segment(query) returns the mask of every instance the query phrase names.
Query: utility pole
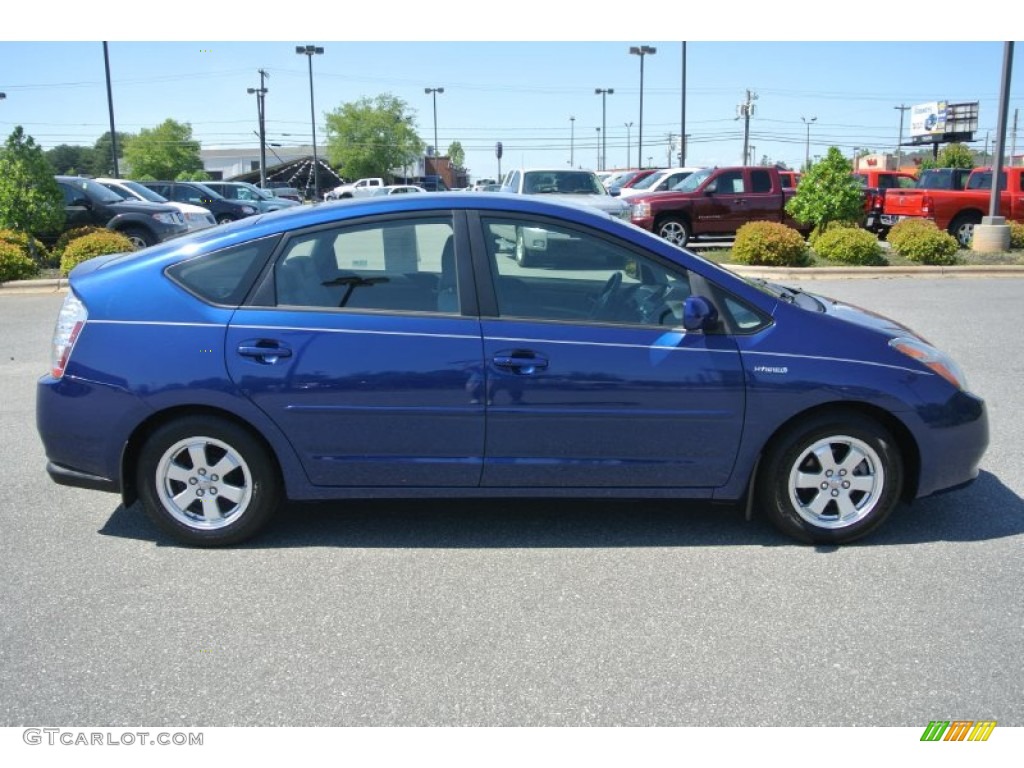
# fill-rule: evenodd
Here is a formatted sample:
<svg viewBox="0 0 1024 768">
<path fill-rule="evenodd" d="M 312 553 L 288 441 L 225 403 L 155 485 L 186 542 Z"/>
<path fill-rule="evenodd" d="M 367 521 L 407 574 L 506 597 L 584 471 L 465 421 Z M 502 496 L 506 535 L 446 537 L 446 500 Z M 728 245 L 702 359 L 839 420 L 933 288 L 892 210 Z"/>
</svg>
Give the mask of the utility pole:
<svg viewBox="0 0 1024 768">
<path fill-rule="evenodd" d="M 670 168 L 674 166 L 673 159 L 673 148 L 674 134 L 670 132 L 668 135 L 667 160 L 666 167 Z"/>
<path fill-rule="evenodd" d="M 893 108 L 900 111 L 900 125 L 898 137 L 898 141 L 896 151 L 896 170 L 900 169 L 902 160 L 901 155 L 902 139 L 902 135 L 904 120 L 904 113 L 911 108 L 910 107 L 902 104 Z"/>
<path fill-rule="evenodd" d="M 265 80 L 270 75 L 264 70 L 259 68 L 258 72 L 260 76 L 260 85 L 259 89 L 247 88 L 248 94 L 256 94 L 257 98 L 259 132 L 260 144 L 260 187 L 265 189 L 267 180 L 266 177 L 266 145 L 265 122 L 265 96 L 268 90 L 265 86 Z"/>
<path fill-rule="evenodd" d="M 805 161 L 805 171 L 810 169 L 809 138 L 811 124 L 817 120 L 816 116 L 811 118 L 809 121 L 801 115 L 801 119 L 804 123 L 806 127 Z"/>
<path fill-rule="evenodd" d="M 1019 109 L 1015 107 L 1012 132 L 1011 137 L 1011 150 L 1009 162 L 1010 167 L 1014 165 L 1014 159 L 1016 155 L 1016 137 L 1018 126 L 1018 119 Z"/>
<path fill-rule="evenodd" d="M 686 146 L 686 72 L 687 42 L 683 40 L 682 45 L 681 90 L 681 145 L 679 163 L 680 166 L 685 166 Z"/>
<path fill-rule="evenodd" d="M 106 80 L 110 129 L 111 137 L 113 178 L 119 178 L 118 155 L 118 149 L 115 125 L 112 93 L 108 47 L 107 41 L 103 41 L 103 46 Z"/>
<path fill-rule="evenodd" d="M 747 160 L 749 153 L 749 122 L 755 108 L 753 102 L 758 99 L 758 95 L 749 89 L 747 89 L 745 102 L 737 106 L 737 119 L 744 118 L 743 165 L 748 165 Z"/>
</svg>

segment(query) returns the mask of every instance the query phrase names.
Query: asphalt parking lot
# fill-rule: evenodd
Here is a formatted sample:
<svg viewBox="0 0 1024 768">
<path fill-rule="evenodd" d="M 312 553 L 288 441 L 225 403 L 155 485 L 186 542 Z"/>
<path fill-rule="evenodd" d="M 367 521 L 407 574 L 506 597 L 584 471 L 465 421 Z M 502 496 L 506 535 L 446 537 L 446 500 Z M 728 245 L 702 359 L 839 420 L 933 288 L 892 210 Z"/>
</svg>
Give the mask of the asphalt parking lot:
<svg viewBox="0 0 1024 768">
<path fill-rule="evenodd" d="M 1024 726 L 1024 465 L 1017 450 L 1024 427 L 1024 339 L 1019 332 L 1024 279 L 898 279 L 812 282 L 808 288 L 894 316 L 955 357 L 990 408 L 992 439 L 979 480 L 970 488 L 901 508 L 880 532 L 862 543 L 839 548 L 798 546 L 761 520 L 745 523 L 741 511 L 659 501 L 413 501 L 291 506 L 264 537 L 238 548 L 212 551 L 185 549 L 159 534 L 136 509 L 124 509 L 116 496 L 55 486 L 48 478 L 34 423 L 34 381 L 45 369 L 60 294 L 0 296 L 0 367 L 3 482 L 0 486 L 0 725 L 13 726 L 60 724 L 184 726 L 926 726 L 931 719 L 995 719 L 1002 726 Z"/>
</svg>

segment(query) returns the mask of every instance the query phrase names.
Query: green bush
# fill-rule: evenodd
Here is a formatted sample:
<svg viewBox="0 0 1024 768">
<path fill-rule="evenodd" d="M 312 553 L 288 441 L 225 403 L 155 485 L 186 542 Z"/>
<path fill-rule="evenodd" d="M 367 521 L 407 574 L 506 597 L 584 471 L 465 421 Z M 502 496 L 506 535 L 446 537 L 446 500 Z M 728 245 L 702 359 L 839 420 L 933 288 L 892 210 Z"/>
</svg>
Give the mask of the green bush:
<svg viewBox="0 0 1024 768">
<path fill-rule="evenodd" d="M 888 233 L 886 239 L 894 251 L 898 252 L 904 243 L 913 241 L 924 234 L 939 231 L 934 222 L 928 219 L 918 218 L 905 218 L 893 226 Z"/>
<path fill-rule="evenodd" d="M 0 243 L 5 243 L 17 247 L 24 256 L 34 261 L 38 265 L 48 265 L 52 255 L 38 239 L 32 237 L 32 244 L 28 235 L 15 230 L 0 228 Z M 33 258 L 33 248 L 36 254 Z"/>
<path fill-rule="evenodd" d="M 832 227 L 817 237 L 814 248 L 815 253 L 831 261 L 852 265 L 886 266 L 888 262 L 884 257 L 882 247 L 875 235 L 863 229 L 846 227 Z"/>
<path fill-rule="evenodd" d="M 755 221 L 743 225 L 737 232 L 732 251 L 733 260 L 739 263 L 754 265 L 779 266 L 805 266 L 809 260 L 809 250 L 803 238 L 798 231 L 781 223 L 764 221 Z"/>
<path fill-rule="evenodd" d="M 1024 224 L 1012 221 L 1009 224 L 1011 230 L 1010 247 L 1012 249 L 1024 249 Z"/>
<path fill-rule="evenodd" d="M 5 241 L 0 241 L 0 283 L 16 280 L 30 279 L 38 274 L 38 266 L 23 252 L 19 246 Z"/>
<path fill-rule="evenodd" d="M 77 265 L 96 256 L 128 252 L 134 250 L 131 241 L 122 234 L 109 230 L 102 230 L 81 236 L 69 242 L 63 251 L 60 262 L 61 273 L 66 276 Z"/>
<path fill-rule="evenodd" d="M 68 244 L 73 240 L 92 233 L 109 231 L 105 228 L 92 225 L 73 228 L 62 233 L 56 241 L 52 249 L 59 262 L 59 260 Z"/>
<path fill-rule="evenodd" d="M 945 265 L 957 263 L 957 253 L 960 247 L 956 238 L 941 230 L 931 220 L 919 219 L 906 219 L 896 224 L 889 233 L 888 240 L 894 252 L 913 261 L 928 265 Z"/>
<path fill-rule="evenodd" d="M 808 238 L 808 244 L 812 250 L 817 251 L 816 245 L 819 238 L 827 232 L 839 229 L 858 229 L 860 225 L 855 222 L 849 221 L 833 221 L 821 226 L 817 226 L 813 228 Z"/>
</svg>

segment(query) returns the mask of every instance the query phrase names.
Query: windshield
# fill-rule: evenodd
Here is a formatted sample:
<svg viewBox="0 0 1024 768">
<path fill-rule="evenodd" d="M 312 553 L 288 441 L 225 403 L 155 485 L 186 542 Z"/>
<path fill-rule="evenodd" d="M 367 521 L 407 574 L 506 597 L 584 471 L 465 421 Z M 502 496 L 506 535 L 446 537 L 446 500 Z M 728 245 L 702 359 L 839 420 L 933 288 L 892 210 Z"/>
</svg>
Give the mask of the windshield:
<svg viewBox="0 0 1024 768">
<path fill-rule="evenodd" d="M 666 172 L 656 172 L 648 176 L 636 183 L 630 188 L 634 189 L 647 189 L 659 182 L 666 174 Z"/>
<path fill-rule="evenodd" d="M 140 197 L 148 201 L 158 203 L 167 203 L 167 199 L 150 189 L 134 181 L 120 181 L 119 184 L 125 188 L 130 190 Z"/>
<path fill-rule="evenodd" d="M 707 169 L 695 172 L 686 178 L 675 187 L 673 191 L 687 192 L 691 192 L 696 190 L 712 173 L 715 169 Z"/>
<path fill-rule="evenodd" d="M 543 194 L 547 193 L 564 194 L 595 195 L 608 195 L 607 191 L 593 172 L 585 171 L 535 171 L 524 173 L 523 191 L 527 194 Z"/>
<path fill-rule="evenodd" d="M 187 182 L 191 184 L 204 195 L 214 199 L 224 199 L 224 196 L 207 186 L 197 182 Z"/>
<path fill-rule="evenodd" d="M 125 196 L 111 190 L 99 183 L 89 179 L 80 178 L 66 179 L 66 183 L 81 191 L 88 197 L 93 200 L 104 203 L 113 203 L 125 201 Z"/>
</svg>

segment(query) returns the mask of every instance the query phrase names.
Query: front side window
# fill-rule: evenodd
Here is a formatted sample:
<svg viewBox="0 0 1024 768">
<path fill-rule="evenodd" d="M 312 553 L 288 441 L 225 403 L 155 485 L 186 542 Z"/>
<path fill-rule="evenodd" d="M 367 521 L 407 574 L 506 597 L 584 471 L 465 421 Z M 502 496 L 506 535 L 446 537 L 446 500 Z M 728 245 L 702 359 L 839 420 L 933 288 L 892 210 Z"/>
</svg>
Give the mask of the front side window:
<svg viewBox="0 0 1024 768">
<path fill-rule="evenodd" d="M 546 221 L 495 217 L 482 219 L 494 277 L 498 313 L 501 317 L 541 320 L 663 326 L 681 325 L 683 303 L 690 294 L 688 272 L 681 267 L 669 267 L 614 242 L 589 233 Z"/>
<path fill-rule="evenodd" d="M 308 233 L 291 238 L 275 268 L 276 305 L 364 311 L 458 313 L 460 308 L 452 221 L 450 217 L 432 217 L 354 225 Z"/>
</svg>

